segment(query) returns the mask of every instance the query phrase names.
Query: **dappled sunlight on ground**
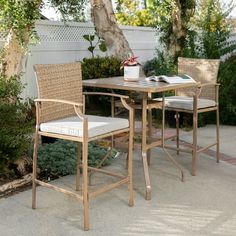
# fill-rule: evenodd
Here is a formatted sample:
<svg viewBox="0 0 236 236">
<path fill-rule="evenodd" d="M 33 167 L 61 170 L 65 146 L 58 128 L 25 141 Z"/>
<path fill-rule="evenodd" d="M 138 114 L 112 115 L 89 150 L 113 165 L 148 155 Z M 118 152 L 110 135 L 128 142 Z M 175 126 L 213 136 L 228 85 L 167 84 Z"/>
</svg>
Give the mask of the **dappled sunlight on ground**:
<svg viewBox="0 0 236 236">
<path fill-rule="evenodd" d="M 225 219 L 224 212 L 219 210 L 199 209 L 193 208 L 189 206 L 179 205 L 162 205 L 157 209 L 150 210 L 147 216 L 141 213 L 137 217 L 130 225 L 126 227 L 122 235 L 150 235 L 158 233 L 158 235 L 174 236 L 174 235 L 223 235 L 236 235 L 236 215 L 230 216 L 228 215 Z M 220 220 L 221 222 L 220 224 L 216 223 Z M 188 234 L 185 232 L 189 232 Z"/>
</svg>

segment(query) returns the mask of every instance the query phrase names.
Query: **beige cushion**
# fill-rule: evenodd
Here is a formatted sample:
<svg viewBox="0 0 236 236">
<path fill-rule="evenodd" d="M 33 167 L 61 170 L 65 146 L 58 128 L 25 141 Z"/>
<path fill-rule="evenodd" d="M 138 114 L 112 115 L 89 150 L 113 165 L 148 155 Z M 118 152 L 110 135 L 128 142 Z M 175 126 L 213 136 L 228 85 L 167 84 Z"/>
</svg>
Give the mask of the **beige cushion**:
<svg viewBox="0 0 236 236">
<path fill-rule="evenodd" d="M 165 106 L 171 108 L 182 109 L 189 110 L 193 110 L 193 99 L 192 97 L 178 96 L 170 96 L 165 98 Z M 197 100 L 197 108 L 200 109 L 209 107 L 216 106 L 216 102 L 212 100 L 202 98 Z M 153 99 L 157 101 L 162 101 L 162 98 L 156 98 L 158 99 Z"/>
<path fill-rule="evenodd" d="M 104 117 L 97 116 L 87 115 L 88 121 L 88 135 L 90 138 L 96 136 L 104 134 L 129 127 L 129 123 L 127 119 L 118 118 Z M 54 133 L 58 134 L 62 134 L 72 136 L 82 137 L 83 135 L 83 124 L 80 118 L 76 116 L 72 116 L 74 117 L 63 118 L 65 119 L 60 119 L 40 124 L 40 130 L 44 132 Z"/>
</svg>

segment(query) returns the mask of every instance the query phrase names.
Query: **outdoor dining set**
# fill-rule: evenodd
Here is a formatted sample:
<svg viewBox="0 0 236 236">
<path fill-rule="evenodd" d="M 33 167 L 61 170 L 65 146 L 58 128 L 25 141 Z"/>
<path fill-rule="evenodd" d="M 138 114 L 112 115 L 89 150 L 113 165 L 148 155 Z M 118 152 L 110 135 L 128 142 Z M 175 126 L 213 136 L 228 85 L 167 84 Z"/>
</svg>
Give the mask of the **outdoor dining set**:
<svg viewBox="0 0 236 236">
<path fill-rule="evenodd" d="M 195 79 L 196 83 L 171 83 L 148 81 L 143 76 L 136 81 L 128 82 L 122 77 L 101 78 L 86 80 L 82 80 L 81 66 L 79 62 L 63 64 L 56 64 L 34 65 L 38 89 L 38 97 L 35 101 L 36 105 L 36 126 L 33 165 L 32 209 L 36 209 L 36 186 L 40 185 L 69 195 L 83 201 L 84 230 L 89 230 L 89 203 L 92 198 L 123 185 L 128 185 L 128 206 L 134 206 L 133 184 L 135 180 L 132 173 L 133 169 L 132 163 L 135 128 L 135 109 L 141 110 L 141 160 L 143 165 L 145 193 L 146 200 L 151 200 L 151 192 L 152 188 L 149 169 L 152 148 L 159 147 L 163 149 L 165 155 L 180 171 L 181 180 L 184 181 L 184 172 L 181 166 L 172 156 L 168 150 L 173 148 L 179 156 L 179 152 L 188 152 L 192 157 L 192 176 L 196 175 L 198 153 L 216 145 L 216 159 L 219 163 L 219 120 L 218 97 L 219 84 L 217 84 L 217 78 L 219 66 L 219 60 L 180 58 L 178 60 L 178 74 L 186 74 Z M 37 179 L 37 156 L 39 141 L 41 136 L 70 140 L 78 143 L 77 169 L 75 189 L 69 190 Z M 88 167 L 88 142 L 110 137 L 114 138 L 124 133 L 128 135 L 127 168 L 126 175 L 100 168 Z M 215 110 L 216 116 L 216 138 L 212 144 L 199 149 L 197 140 L 198 114 Z M 86 115 L 85 102 L 85 96 L 111 96 L 112 106 L 111 116 L 107 117 L 94 115 Z M 188 149 L 181 147 L 180 142 L 179 113 L 192 113 L 193 121 L 193 130 L 192 143 Z M 175 111 L 176 123 L 176 146 L 165 144 L 165 110 Z M 91 171 L 118 178 L 117 181 L 91 191 L 89 185 L 89 175 Z M 152 109 L 158 109 L 162 111 L 161 132 L 159 140 L 152 140 Z M 118 98 L 122 105 L 128 112 L 128 117 L 117 117 L 114 112 Z M 122 95 L 116 91 L 136 92 L 140 94 L 140 101 L 134 101 L 127 95 Z M 92 88 L 113 89 L 117 93 L 99 92 L 84 92 L 85 88 Z M 174 95 L 168 96 L 164 95 L 168 91 L 174 91 Z M 154 98 L 153 94 L 160 94 L 159 98 Z"/>
</svg>

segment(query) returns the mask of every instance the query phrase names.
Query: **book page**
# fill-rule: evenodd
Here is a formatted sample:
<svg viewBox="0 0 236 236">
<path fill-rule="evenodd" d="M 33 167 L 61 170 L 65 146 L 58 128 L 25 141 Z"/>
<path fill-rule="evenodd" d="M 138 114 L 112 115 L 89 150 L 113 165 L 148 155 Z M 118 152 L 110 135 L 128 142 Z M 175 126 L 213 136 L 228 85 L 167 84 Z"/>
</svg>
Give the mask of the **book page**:
<svg viewBox="0 0 236 236">
<path fill-rule="evenodd" d="M 194 79 L 187 75 L 179 75 L 177 76 L 164 76 L 163 80 L 166 80 L 164 81 L 171 84 L 174 83 L 192 83 L 197 82 Z"/>
<path fill-rule="evenodd" d="M 154 76 L 150 76 L 145 78 L 147 81 L 151 81 L 160 82 L 161 81 L 160 78 L 162 76 L 158 76 L 152 75 Z"/>
<path fill-rule="evenodd" d="M 192 83 L 197 82 L 194 79 L 189 76 L 184 74 L 185 75 L 171 76 L 162 75 L 158 76 L 151 76 L 146 78 L 146 80 L 150 81 L 161 82 L 165 82 L 170 84 L 183 83 Z"/>
</svg>

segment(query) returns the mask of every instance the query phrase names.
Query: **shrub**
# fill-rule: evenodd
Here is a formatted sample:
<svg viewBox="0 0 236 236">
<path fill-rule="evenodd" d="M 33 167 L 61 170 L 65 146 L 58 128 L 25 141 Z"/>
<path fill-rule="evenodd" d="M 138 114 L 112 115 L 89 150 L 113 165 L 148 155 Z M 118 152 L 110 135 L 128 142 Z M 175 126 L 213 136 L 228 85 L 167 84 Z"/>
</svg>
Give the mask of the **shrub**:
<svg viewBox="0 0 236 236">
<path fill-rule="evenodd" d="M 99 57 L 89 58 L 84 58 L 82 62 L 82 73 L 83 79 L 86 79 L 103 78 L 115 76 L 119 76 L 123 75 L 123 71 L 120 69 L 121 65 L 121 60 L 117 58 L 112 56 L 110 57 L 101 57 L 97 56 Z"/>
<path fill-rule="evenodd" d="M 174 61 L 174 59 L 170 56 L 166 55 L 165 53 L 158 50 L 157 51 L 157 57 L 150 60 L 145 63 L 143 67 L 143 70 L 146 76 L 155 75 L 171 75 L 176 74 L 176 67 Z"/>
<path fill-rule="evenodd" d="M 57 140 L 56 142 L 48 144 L 40 145 L 38 153 L 38 164 L 41 170 L 41 171 L 50 173 L 54 175 L 61 176 L 72 174 L 76 174 L 77 152 L 77 144 L 73 142 L 69 141 L 61 140 Z M 106 153 L 107 149 L 99 146 L 92 142 L 90 142 L 88 152 L 88 166 L 95 166 L 99 163 L 101 159 Z M 115 155 L 116 151 L 112 151 L 111 156 L 105 161 L 103 165 L 109 165 L 111 160 Z"/>
<path fill-rule="evenodd" d="M 121 60 L 115 57 L 111 56 L 112 57 L 100 57 L 88 58 L 84 58 L 82 62 L 82 75 L 84 80 L 88 79 L 103 78 L 110 77 L 119 76 L 123 75 L 123 70 L 120 69 L 121 65 Z M 101 113 L 101 115 L 110 115 L 110 97 L 106 96 L 88 96 L 86 100 L 86 107 L 90 107 L 90 114 L 95 112 L 96 114 Z M 93 88 L 86 88 L 86 91 L 101 92 L 112 92 L 109 90 L 105 89 Z M 100 107 L 104 108 L 102 110 L 100 109 L 98 110 L 99 106 Z"/>
<path fill-rule="evenodd" d="M 20 95 L 23 87 L 18 77 L 5 78 L 7 77 L 0 75 L 0 172 L 5 173 L 9 172 L 9 164 L 20 158 L 23 154 L 27 153 L 30 143 L 31 136 L 29 135 L 32 130 L 32 121 L 28 114 L 29 109 L 29 105 L 21 101 Z"/>
<path fill-rule="evenodd" d="M 234 55 L 223 63 L 221 63 L 218 80 L 220 84 L 219 102 L 220 110 L 220 119 L 222 124 L 235 125 L 236 125 L 236 102 L 235 104 L 236 98 L 236 76 L 235 78 L 236 70 L 236 55 Z"/>
</svg>

